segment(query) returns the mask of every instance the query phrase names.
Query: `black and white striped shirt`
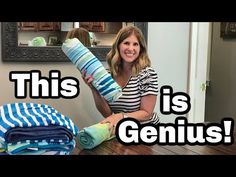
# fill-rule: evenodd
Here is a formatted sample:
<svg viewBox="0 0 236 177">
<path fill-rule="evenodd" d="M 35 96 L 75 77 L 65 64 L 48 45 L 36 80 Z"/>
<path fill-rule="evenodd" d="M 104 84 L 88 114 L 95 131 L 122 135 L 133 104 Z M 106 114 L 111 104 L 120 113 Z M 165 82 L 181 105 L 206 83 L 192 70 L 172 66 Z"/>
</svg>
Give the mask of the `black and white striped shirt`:
<svg viewBox="0 0 236 177">
<path fill-rule="evenodd" d="M 145 67 L 147 68 L 141 70 L 139 74 L 136 76 L 131 76 L 128 81 L 126 85 L 122 88 L 122 96 L 117 100 L 113 102 L 109 103 L 110 109 L 111 107 L 112 112 L 117 113 L 123 112 L 125 113 L 134 112 L 140 110 L 141 100 L 142 97 L 148 95 L 157 95 L 158 93 L 158 89 L 157 74 L 153 68 L 151 67 Z M 156 113 L 154 112 L 150 119 L 146 121 L 140 123 L 149 123 L 156 124 L 160 121 Z"/>
</svg>

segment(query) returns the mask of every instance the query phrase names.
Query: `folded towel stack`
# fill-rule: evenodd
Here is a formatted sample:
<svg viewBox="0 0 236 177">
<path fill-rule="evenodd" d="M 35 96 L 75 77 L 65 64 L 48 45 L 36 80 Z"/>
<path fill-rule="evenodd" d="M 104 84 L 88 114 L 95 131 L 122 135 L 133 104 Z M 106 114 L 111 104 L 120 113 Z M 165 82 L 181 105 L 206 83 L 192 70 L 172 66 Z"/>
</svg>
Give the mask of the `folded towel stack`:
<svg viewBox="0 0 236 177">
<path fill-rule="evenodd" d="M 62 48 L 63 51 L 72 62 L 78 69 L 81 73 L 86 70 L 87 71 L 87 75 L 92 75 L 94 79 L 92 83 L 93 85 L 99 92 L 108 102 L 112 102 L 118 99 L 122 94 L 122 90 L 120 86 L 115 82 L 111 76 L 107 71 L 99 60 L 76 38 L 72 38 L 74 39 L 68 39 L 63 43 Z"/>
<path fill-rule="evenodd" d="M 11 104 L 7 104 L 0 107 L 0 151 L 5 152 L 9 154 L 48 154 L 61 154 L 65 155 L 71 152 L 75 146 L 75 142 L 74 138 L 78 133 L 78 129 L 72 121 L 71 119 L 65 116 L 49 105 L 42 104 L 28 103 L 13 103 Z"/>
<path fill-rule="evenodd" d="M 112 135 L 112 131 L 110 130 L 109 129 L 109 125 L 108 123 L 104 124 L 99 123 L 88 127 L 83 128 L 78 134 L 77 136 L 79 145 L 82 149 L 92 149 L 97 146 L 103 142 L 111 139 L 115 137 L 115 135 Z"/>
</svg>

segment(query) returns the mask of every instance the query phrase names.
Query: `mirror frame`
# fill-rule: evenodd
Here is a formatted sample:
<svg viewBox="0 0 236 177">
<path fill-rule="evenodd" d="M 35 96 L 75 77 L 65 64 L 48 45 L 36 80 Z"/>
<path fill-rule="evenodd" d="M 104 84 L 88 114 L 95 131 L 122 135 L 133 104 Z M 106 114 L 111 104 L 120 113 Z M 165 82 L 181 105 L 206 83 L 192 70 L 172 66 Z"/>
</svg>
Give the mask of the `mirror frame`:
<svg viewBox="0 0 236 177">
<path fill-rule="evenodd" d="M 2 61 L 11 62 L 66 62 L 70 61 L 61 49 L 61 47 L 59 46 L 41 47 L 36 47 L 18 46 L 18 33 L 17 22 L 2 22 L 1 24 L 2 56 Z M 106 56 L 109 51 L 110 51 L 111 47 L 89 47 L 89 49 L 96 57 L 102 61 L 105 61 Z M 147 23 L 145 22 L 134 22 L 134 25 L 141 29 L 143 33 L 146 40 L 147 42 Z"/>
</svg>

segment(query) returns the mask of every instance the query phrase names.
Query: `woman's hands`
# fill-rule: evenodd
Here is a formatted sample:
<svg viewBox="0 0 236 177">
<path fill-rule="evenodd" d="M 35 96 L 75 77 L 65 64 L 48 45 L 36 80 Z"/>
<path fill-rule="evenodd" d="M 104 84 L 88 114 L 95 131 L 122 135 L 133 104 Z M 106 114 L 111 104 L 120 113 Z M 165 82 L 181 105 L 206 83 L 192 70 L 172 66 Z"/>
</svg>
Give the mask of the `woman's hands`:
<svg viewBox="0 0 236 177">
<path fill-rule="evenodd" d="M 112 128 L 112 133 L 114 136 L 115 132 L 116 126 L 118 122 L 122 119 L 123 119 L 123 114 L 121 113 L 117 113 L 119 114 L 113 114 L 109 116 L 100 122 L 101 123 L 109 123 L 109 127 L 110 131 Z"/>
<path fill-rule="evenodd" d="M 94 88 L 92 84 L 92 83 L 94 79 L 91 75 L 86 76 L 86 72 L 88 71 L 84 70 L 82 73 L 82 77 L 84 81 L 86 84 L 87 85 L 92 89 Z"/>
</svg>

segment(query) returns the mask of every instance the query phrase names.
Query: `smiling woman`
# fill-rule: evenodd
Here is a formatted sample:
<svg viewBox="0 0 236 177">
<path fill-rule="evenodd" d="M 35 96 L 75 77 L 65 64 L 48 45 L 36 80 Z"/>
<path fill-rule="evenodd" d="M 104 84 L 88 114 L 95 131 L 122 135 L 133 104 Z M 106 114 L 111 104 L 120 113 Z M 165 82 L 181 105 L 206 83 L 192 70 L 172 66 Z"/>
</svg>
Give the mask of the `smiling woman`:
<svg viewBox="0 0 236 177">
<path fill-rule="evenodd" d="M 18 29 L 17 22 L 2 22 L 1 24 L 1 28 L 2 50 L 2 60 L 8 62 L 63 62 L 67 62 L 69 61 L 65 54 L 61 51 L 61 46 L 56 46 L 34 47 L 29 47 L 25 45 L 18 45 L 18 37 L 19 39 L 18 33 Z M 105 60 L 107 53 L 110 51 L 111 47 L 106 45 L 101 46 L 89 47 L 89 49 L 97 58 L 101 60 Z M 143 32 L 146 37 L 147 35 L 147 23 L 135 22 L 134 21 L 134 25 L 139 27 Z"/>
</svg>

